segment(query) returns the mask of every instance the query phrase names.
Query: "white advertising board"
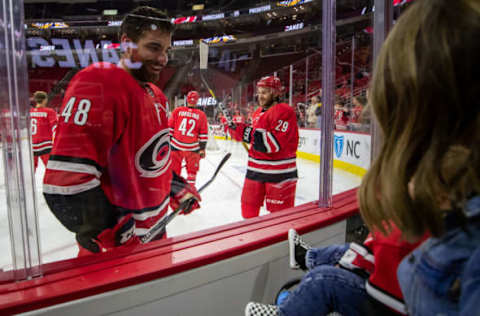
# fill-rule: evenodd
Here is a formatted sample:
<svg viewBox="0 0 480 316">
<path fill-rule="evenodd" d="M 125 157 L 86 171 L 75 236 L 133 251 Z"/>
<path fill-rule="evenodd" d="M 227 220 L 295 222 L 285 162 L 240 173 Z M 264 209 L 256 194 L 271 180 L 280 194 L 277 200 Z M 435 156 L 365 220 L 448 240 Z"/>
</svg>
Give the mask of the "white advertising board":
<svg viewBox="0 0 480 316">
<path fill-rule="evenodd" d="M 370 160 L 371 136 L 367 134 L 355 132 L 343 131 L 334 131 L 334 148 L 333 153 L 334 163 L 334 167 L 339 168 L 363 177 L 370 165 Z M 299 129 L 299 144 L 297 152 L 297 156 L 303 159 L 307 159 L 320 162 L 320 146 L 321 132 L 317 129 Z M 214 135 L 219 137 L 224 135 L 223 130 L 219 124 L 213 130 Z"/>
<path fill-rule="evenodd" d="M 334 149 L 333 153 L 334 157 L 334 166 L 341 168 L 359 175 L 363 175 L 370 166 L 370 148 L 371 136 L 367 134 L 345 131 L 334 131 Z M 320 161 L 320 144 L 321 132 L 317 129 L 299 129 L 299 140 L 298 157 Z"/>
</svg>

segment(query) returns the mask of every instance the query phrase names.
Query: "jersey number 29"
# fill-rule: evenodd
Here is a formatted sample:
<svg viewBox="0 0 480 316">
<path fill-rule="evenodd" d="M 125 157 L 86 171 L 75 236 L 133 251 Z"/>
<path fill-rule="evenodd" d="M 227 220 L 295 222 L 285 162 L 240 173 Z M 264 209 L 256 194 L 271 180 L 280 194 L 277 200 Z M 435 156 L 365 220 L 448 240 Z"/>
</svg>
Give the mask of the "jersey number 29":
<svg viewBox="0 0 480 316">
<path fill-rule="evenodd" d="M 288 129 L 289 125 L 288 121 L 278 120 L 278 123 L 275 129 L 275 130 L 283 132 L 286 132 Z"/>
<path fill-rule="evenodd" d="M 78 102 L 78 106 L 75 112 L 73 121 L 76 125 L 83 126 L 87 122 L 88 118 L 88 113 L 91 107 L 91 101 L 87 99 L 82 99 Z M 61 114 L 62 117 L 64 117 L 64 122 L 67 123 L 72 115 L 73 110 L 76 102 L 76 97 L 71 97 L 65 106 Z"/>
</svg>

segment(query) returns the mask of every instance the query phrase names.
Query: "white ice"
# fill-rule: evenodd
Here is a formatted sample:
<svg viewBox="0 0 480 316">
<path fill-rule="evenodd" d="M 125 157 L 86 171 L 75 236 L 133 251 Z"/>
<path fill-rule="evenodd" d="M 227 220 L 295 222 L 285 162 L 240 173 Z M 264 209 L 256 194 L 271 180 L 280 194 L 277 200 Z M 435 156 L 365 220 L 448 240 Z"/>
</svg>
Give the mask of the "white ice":
<svg viewBox="0 0 480 316">
<path fill-rule="evenodd" d="M 210 178 L 219 162 L 227 152 L 232 152 L 232 156 L 222 169 L 216 178 L 202 193 L 201 208 L 186 216 L 179 215 L 167 227 L 167 236 L 175 236 L 242 220 L 240 208 L 240 196 L 246 171 L 247 159 L 247 154 L 244 148 L 238 143 L 230 141 L 216 140 L 219 150 L 207 151 L 206 158 L 201 161 L 196 184 L 198 188 Z M 40 159 L 36 174 L 36 187 L 38 207 L 42 259 L 44 263 L 75 257 L 78 251 L 73 234 L 64 228 L 50 212 L 42 194 L 42 180 L 45 169 Z M 319 164 L 307 160 L 297 159 L 297 164 L 299 175 L 296 194 L 296 206 L 318 199 L 319 193 Z M 1 203 L 0 208 L 0 244 L 3 254 L 0 258 L 0 269 L 7 270 L 12 268 L 11 248 L 6 203 Z M 333 194 L 339 193 L 359 185 L 360 178 L 344 171 L 335 168 L 333 175 Z M 3 164 L 0 168 L 0 196 L 6 199 L 3 169 Z M 268 214 L 266 210 L 262 207 L 260 215 Z"/>
</svg>

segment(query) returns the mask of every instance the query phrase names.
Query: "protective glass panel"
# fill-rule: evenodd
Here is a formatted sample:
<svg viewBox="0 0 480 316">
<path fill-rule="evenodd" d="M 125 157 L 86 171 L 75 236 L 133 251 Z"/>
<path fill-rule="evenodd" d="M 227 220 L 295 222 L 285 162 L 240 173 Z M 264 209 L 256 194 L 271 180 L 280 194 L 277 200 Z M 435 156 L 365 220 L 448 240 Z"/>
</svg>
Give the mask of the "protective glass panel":
<svg viewBox="0 0 480 316">
<path fill-rule="evenodd" d="M 26 52 L 24 39 L 23 8 L 22 3 L 4 2 L 0 4 L 1 19 L 0 28 L 0 84 L 2 88 L 0 95 L 0 124 L 1 146 L 1 180 L 0 193 L 3 202 L 0 211 L 1 228 L 0 233 L 0 240 L 3 252 L 0 261 L 0 271 L 6 271 L 0 276 L 2 280 L 8 279 L 23 280 L 38 276 L 42 273 L 40 268 L 41 260 L 39 243 L 36 206 L 31 158 L 30 128 L 28 116 L 29 106 L 28 102 L 26 70 Z"/>
<path fill-rule="evenodd" d="M 367 105 L 367 89 L 371 77 L 373 54 L 372 46 L 373 42 L 373 1 L 367 1 L 357 8 L 359 15 L 347 16 L 344 21 L 355 20 L 357 23 L 347 23 L 337 24 L 335 75 L 334 114 L 334 140 L 333 149 L 334 167 L 333 178 L 334 186 L 333 193 L 338 193 L 359 185 L 362 177 L 370 166 L 371 139 L 370 132 L 370 115 Z M 341 14 L 342 6 L 339 2 L 337 9 L 338 14 Z"/>
<path fill-rule="evenodd" d="M 207 8 L 203 11 L 193 11 L 183 3 L 159 8 L 168 11 L 168 17 L 147 18 L 152 12 L 140 10 L 136 2 L 120 4 L 99 4 L 29 3 L 25 5 L 28 77 L 31 106 L 30 119 L 40 226 L 43 259 L 48 262 L 75 257 L 78 252 L 77 240 L 90 251 L 106 250 L 131 241 L 133 234 L 143 241 L 160 238 L 165 217 L 190 190 L 182 190 L 187 182 L 199 189 L 213 177 L 221 161 L 230 152 L 230 157 L 212 182 L 202 192 L 201 208 L 188 215 L 175 217 L 168 225 L 162 237 L 179 235 L 266 214 L 319 199 L 322 74 L 322 1 L 283 1 L 260 6 L 254 1 L 237 1 L 227 7 Z M 337 1 L 337 91 L 342 91 L 347 107 L 351 110 L 354 97 L 364 95 L 370 69 L 371 23 L 371 1 L 344 4 Z M 340 174 L 335 169 L 333 193 L 358 185 L 360 179 L 347 170 Z M 255 126 L 263 115 L 262 104 L 269 108 L 271 99 L 287 104 Z M 335 132 L 365 132 L 369 127 L 350 121 L 346 127 Z M 200 68 L 200 42 L 207 44 L 207 67 Z M 170 168 L 174 168 L 184 180 L 176 180 L 172 194 Z M 163 35 L 170 20 L 176 28 L 171 39 Z M 357 154 L 355 144 L 349 146 L 346 138 L 343 150 Z M 121 29 L 122 19 L 127 18 L 132 29 Z M 294 136 L 284 136 L 298 129 L 298 149 Z M 268 88 L 267 97 L 261 95 L 260 87 Z M 271 78 L 265 81 L 266 76 L 279 77 L 280 84 Z M 252 156 L 250 146 L 258 153 Z M 168 147 L 169 132 L 172 146 Z"/>
</svg>

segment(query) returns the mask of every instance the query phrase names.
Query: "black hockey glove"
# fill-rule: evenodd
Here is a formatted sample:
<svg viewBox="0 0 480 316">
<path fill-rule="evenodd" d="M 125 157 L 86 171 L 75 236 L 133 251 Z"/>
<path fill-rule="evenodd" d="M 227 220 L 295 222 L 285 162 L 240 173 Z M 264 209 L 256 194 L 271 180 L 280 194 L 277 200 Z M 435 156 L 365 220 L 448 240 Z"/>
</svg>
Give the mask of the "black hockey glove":
<svg viewBox="0 0 480 316">
<path fill-rule="evenodd" d="M 187 182 L 180 175 L 179 177 L 174 171 L 172 180 L 170 196 L 170 206 L 172 210 L 176 210 L 180 205 L 182 203 L 190 199 L 191 201 L 186 209 L 179 213 L 186 215 L 196 209 L 200 208 L 199 202 L 201 201 L 201 198 L 195 187 Z"/>
</svg>

